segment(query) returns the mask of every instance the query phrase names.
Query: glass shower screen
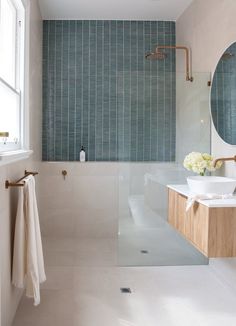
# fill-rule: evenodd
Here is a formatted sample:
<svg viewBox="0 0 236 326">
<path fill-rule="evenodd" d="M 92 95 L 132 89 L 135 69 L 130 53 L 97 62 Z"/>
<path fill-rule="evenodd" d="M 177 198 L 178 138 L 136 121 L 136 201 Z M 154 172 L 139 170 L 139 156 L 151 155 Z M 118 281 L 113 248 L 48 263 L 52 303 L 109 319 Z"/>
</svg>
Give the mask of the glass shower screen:
<svg viewBox="0 0 236 326">
<path fill-rule="evenodd" d="M 145 123 L 141 129 L 138 124 L 136 131 L 133 135 L 134 128 L 132 118 L 127 123 L 126 130 L 127 134 L 124 140 L 123 135 L 119 135 L 119 151 L 125 154 L 119 163 L 119 232 L 118 236 L 119 266 L 187 265 L 208 264 L 208 259 L 180 234 L 168 223 L 168 184 L 185 184 L 187 176 L 191 174 L 183 168 L 182 163 L 185 156 L 191 151 L 210 152 L 210 124 L 209 101 L 209 88 L 207 84 L 209 79 L 209 73 L 194 73 L 194 83 L 186 82 L 184 74 L 179 73 L 176 77 L 175 99 L 167 99 L 167 103 L 159 102 L 157 97 L 155 104 L 161 112 L 154 112 L 156 107 L 152 105 L 150 99 L 144 98 L 139 98 L 135 101 L 136 111 L 130 101 L 131 113 L 137 112 L 137 123 L 141 123 L 138 108 L 142 107 L 146 116 L 152 111 L 152 117 L 156 125 L 156 130 L 144 131 Z M 144 152 L 134 154 L 132 144 L 135 135 L 141 143 L 135 148 Z M 129 106 L 124 106 L 122 95 L 121 101 L 118 105 L 118 114 L 123 115 Z M 118 130 L 125 130 L 124 126 L 118 125 Z M 166 107 L 174 103 L 175 107 L 171 109 Z M 150 128 L 154 127 L 149 117 Z M 144 134 L 140 135 L 137 130 L 142 130 Z M 145 154 L 145 150 L 149 150 L 149 156 Z M 152 94 L 153 90 L 149 88 L 148 93 Z M 119 122 L 123 124 L 124 120 L 120 119 Z M 157 120 L 164 118 L 161 123 Z M 127 79 L 126 75 L 120 78 Z M 149 142 L 148 148 L 144 146 Z M 148 85 L 152 88 L 152 82 Z M 127 131 L 129 124 L 131 129 Z M 138 100 L 142 101 L 141 106 Z"/>
</svg>

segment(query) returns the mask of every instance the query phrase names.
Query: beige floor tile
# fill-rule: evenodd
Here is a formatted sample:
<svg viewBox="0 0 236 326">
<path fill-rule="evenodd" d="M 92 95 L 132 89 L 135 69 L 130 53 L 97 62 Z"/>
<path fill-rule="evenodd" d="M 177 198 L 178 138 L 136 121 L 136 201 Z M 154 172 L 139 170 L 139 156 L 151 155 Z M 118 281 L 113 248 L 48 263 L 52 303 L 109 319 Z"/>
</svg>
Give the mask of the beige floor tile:
<svg viewBox="0 0 236 326">
<path fill-rule="evenodd" d="M 41 292 L 41 303 L 38 307 L 34 307 L 32 301 L 23 297 L 14 320 L 13 326 L 147 326 L 220 326 L 224 325 L 231 326 L 236 326 L 236 295 L 229 287 L 218 278 L 210 266 L 184 266 L 162 267 L 118 267 L 114 265 L 106 265 L 107 261 L 111 262 L 116 253 L 115 240 L 108 239 L 102 241 L 98 239 L 63 240 L 64 245 L 51 239 L 44 244 L 52 255 L 60 255 L 56 258 L 52 258 L 57 265 L 67 262 L 66 258 L 62 256 L 63 249 L 69 253 L 78 255 L 73 266 L 47 266 L 46 271 L 48 279 Z M 132 294 L 123 294 L 119 291 L 121 287 L 131 287 Z M 68 258 L 68 265 L 72 261 Z"/>
<path fill-rule="evenodd" d="M 41 286 L 42 289 L 53 290 L 69 290 L 73 289 L 74 283 L 74 276 L 73 267 L 68 267 L 54 266 L 52 267 L 46 267 L 46 274 L 47 280 Z"/>
</svg>

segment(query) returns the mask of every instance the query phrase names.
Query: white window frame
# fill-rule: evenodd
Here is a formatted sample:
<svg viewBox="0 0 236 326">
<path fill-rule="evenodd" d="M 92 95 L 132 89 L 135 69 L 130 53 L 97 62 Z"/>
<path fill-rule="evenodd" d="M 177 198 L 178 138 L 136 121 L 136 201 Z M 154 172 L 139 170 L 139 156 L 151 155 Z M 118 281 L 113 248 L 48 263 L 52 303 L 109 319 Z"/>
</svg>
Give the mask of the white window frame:
<svg viewBox="0 0 236 326">
<path fill-rule="evenodd" d="M 16 83 L 15 88 L 10 85 L 2 79 L 0 80 L 8 87 L 9 87 L 20 95 L 20 139 L 17 147 L 12 144 L 7 144 L 4 150 L 0 149 L 0 166 L 9 163 L 28 158 L 32 154 L 33 150 L 29 150 L 29 99 L 28 101 L 29 87 L 29 0 L 9 0 L 14 4 L 17 9 L 17 14 L 16 23 L 17 29 L 16 33 L 17 41 L 17 52 L 16 60 L 17 58 L 16 67 Z"/>
</svg>

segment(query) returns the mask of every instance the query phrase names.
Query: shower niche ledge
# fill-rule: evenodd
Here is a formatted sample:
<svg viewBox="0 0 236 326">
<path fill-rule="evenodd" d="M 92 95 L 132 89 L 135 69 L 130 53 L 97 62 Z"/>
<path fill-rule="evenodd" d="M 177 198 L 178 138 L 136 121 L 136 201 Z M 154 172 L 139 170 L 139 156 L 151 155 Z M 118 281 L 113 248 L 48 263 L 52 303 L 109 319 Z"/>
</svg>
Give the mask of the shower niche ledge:
<svg viewBox="0 0 236 326">
<path fill-rule="evenodd" d="M 168 223 L 190 242 L 201 252 L 206 256 L 210 258 L 223 257 L 236 257 L 236 198 L 228 199 L 197 201 L 186 213 L 186 205 L 189 192 L 187 185 L 170 185 L 168 188 Z"/>
</svg>

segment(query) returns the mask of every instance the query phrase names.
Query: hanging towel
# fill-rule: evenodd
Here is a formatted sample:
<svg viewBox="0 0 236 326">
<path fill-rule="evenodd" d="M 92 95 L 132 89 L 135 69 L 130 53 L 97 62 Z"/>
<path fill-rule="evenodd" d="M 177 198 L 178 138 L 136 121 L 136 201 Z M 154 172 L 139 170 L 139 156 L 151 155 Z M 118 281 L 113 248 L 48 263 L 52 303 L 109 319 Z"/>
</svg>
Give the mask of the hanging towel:
<svg viewBox="0 0 236 326">
<path fill-rule="evenodd" d="M 19 197 L 16 221 L 15 230 L 13 264 L 13 274 L 12 281 L 15 286 L 21 288 L 26 287 L 26 296 L 34 299 L 34 305 L 38 305 L 40 302 L 40 284 L 46 280 L 44 265 L 41 236 L 37 204 L 35 190 L 35 182 L 34 177 L 30 175 L 25 180 L 25 186 L 19 189 Z"/>
<path fill-rule="evenodd" d="M 190 209 L 195 202 L 195 201 L 204 200 L 222 199 L 228 199 L 233 198 L 233 195 L 231 194 L 226 194 L 222 195 L 214 194 L 208 193 L 210 194 L 193 194 L 188 197 L 186 205 L 186 212 Z"/>
<path fill-rule="evenodd" d="M 26 269 L 26 229 L 24 211 L 24 191 L 23 187 L 20 187 L 19 190 L 18 204 L 16 220 L 15 229 L 14 243 L 13 266 L 13 283 L 16 287 L 20 288 L 24 288 L 24 284 Z"/>
</svg>

